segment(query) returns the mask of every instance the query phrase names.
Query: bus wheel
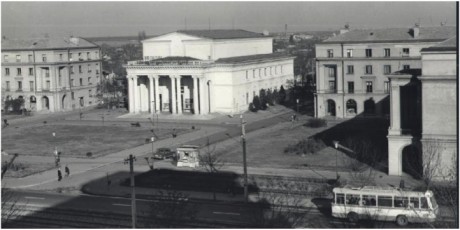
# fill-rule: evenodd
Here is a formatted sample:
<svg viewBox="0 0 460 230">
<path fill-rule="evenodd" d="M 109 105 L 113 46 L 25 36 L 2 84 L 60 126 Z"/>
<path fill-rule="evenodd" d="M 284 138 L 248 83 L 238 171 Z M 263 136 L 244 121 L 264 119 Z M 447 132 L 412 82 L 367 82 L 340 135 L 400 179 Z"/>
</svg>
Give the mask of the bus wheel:
<svg viewBox="0 0 460 230">
<path fill-rule="evenodd" d="M 347 216 L 349 221 L 353 223 L 357 222 L 359 219 L 359 218 L 358 214 L 354 212 L 349 212 Z"/>
<path fill-rule="evenodd" d="M 400 216 L 397 216 L 396 221 L 399 226 L 406 226 L 408 224 L 408 220 L 406 216 L 402 215 L 398 215 Z"/>
</svg>

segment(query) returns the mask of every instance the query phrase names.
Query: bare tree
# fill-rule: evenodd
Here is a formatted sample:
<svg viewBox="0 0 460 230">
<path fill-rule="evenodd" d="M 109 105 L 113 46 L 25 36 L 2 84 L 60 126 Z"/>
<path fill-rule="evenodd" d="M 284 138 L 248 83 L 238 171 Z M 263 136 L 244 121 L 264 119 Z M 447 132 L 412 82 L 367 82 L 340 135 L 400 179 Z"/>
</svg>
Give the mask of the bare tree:
<svg viewBox="0 0 460 230">
<path fill-rule="evenodd" d="M 187 195 L 179 191 L 173 190 L 161 190 L 156 193 L 159 197 L 159 201 L 152 203 L 151 208 L 151 212 L 155 219 L 156 223 L 150 227 L 171 228 L 175 227 L 183 220 L 194 220 L 196 215 L 196 209 L 194 204 L 190 203 Z"/>
<path fill-rule="evenodd" d="M 366 139 L 356 138 L 349 138 L 344 141 L 344 144 L 346 147 L 338 145 L 341 149 L 347 152 L 350 158 L 345 158 L 345 163 L 350 169 L 349 176 L 354 185 L 362 187 L 362 186 L 373 185 L 375 184 L 375 180 L 376 172 L 374 168 L 378 163 L 378 157 L 381 151 L 376 148 L 372 143 L 372 142 Z"/>
<path fill-rule="evenodd" d="M 205 146 L 199 156 L 200 165 L 205 168 L 206 171 L 211 174 L 212 178 L 218 175 L 220 169 L 224 166 L 225 162 L 223 161 L 221 157 L 222 153 L 217 153 L 216 150 L 216 146 L 210 144 L 209 137 Z M 213 186 L 213 199 L 216 200 L 216 186 Z"/>
</svg>

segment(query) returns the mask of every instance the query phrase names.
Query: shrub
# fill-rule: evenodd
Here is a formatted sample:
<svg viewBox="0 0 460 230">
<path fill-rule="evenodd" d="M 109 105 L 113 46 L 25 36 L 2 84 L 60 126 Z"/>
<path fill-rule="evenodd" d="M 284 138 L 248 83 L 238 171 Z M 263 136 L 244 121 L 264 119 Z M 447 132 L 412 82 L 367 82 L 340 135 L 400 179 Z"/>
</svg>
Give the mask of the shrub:
<svg viewBox="0 0 460 230">
<path fill-rule="evenodd" d="M 253 104 L 254 103 L 250 103 L 249 106 L 249 110 L 252 112 L 257 112 L 257 110 Z"/>
<path fill-rule="evenodd" d="M 86 155 L 88 157 L 92 157 L 92 152 L 87 152 Z"/>
<path fill-rule="evenodd" d="M 289 146 L 285 148 L 284 152 L 287 153 L 294 153 L 298 155 L 301 154 L 313 154 L 326 147 L 326 146 L 323 142 L 323 141 L 312 138 L 307 138 L 309 139 L 299 141 L 299 142 L 293 145 L 289 145 Z"/>
<path fill-rule="evenodd" d="M 305 126 L 313 128 L 323 127 L 327 125 L 327 121 L 325 119 L 317 118 L 313 118 L 309 119 L 305 125 Z"/>
<path fill-rule="evenodd" d="M 254 95 L 253 101 L 252 103 L 256 111 L 260 110 L 261 108 L 261 103 L 260 98 L 256 95 L 255 97 Z"/>
</svg>

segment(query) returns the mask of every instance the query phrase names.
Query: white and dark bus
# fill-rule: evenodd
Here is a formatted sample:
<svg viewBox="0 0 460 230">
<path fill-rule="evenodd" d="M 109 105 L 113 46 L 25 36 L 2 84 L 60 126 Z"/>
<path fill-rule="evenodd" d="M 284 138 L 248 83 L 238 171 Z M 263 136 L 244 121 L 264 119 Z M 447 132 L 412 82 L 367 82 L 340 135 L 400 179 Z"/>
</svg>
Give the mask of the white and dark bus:
<svg viewBox="0 0 460 230">
<path fill-rule="evenodd" d="M 415 191 L 407 191 L 395 188 L 387 187 L 366 186 L 357 188 L 347 186 L 345 187 L 338 187 L 333 189 L 334 198 L 331 205 L 332 209 L 332 216 L 339 218 L 347 218 L 350 222 L 355 222 L 361 219 L 369 219 L 381 221 L 395 221 L 400 226 L 404 226 L 409 223 L 421 223 L 434 222 L 438 213 L 438 206 L 436 202 L 432 191 L 419 192 Z"/>
</svg>

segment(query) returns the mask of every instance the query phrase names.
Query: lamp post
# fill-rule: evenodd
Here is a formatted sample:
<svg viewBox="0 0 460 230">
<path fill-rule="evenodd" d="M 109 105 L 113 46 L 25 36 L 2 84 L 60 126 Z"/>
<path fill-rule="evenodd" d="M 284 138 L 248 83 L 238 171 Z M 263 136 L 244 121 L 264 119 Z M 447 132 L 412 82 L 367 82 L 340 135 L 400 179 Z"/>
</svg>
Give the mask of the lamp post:
<svg viewBox="0 0 460 230">
<path fill-rule="evenodd" d="M 57 151 L 56 141 L 55 136 L 56 138 L 56 134 L 54 131 L 52 134 L 53 138 L 54 146 L 55 144 L 54 148 L 55 162 L 56 167 L 60 166 L 59 165 L 60 160 L 60 156 L 58 150 Z"/>
<path fill-rule="evenodd" d="M 336 178 L 337 180 L 339 179 L 338 168 L 337 170 L 338 162 L 338 157 L 337 159 L 339 143 L 338 141 L 333 141 L 334 146 L 336 150 L 336 168 L 335 166 L 336 170 Z"/>
<path fill-rule="evenodd" d="M 154 156 L 153 158 L 154 154 L 154 145 L 155 137 L 153 136 L 151 137 L 152 149 L 152 159 L 151 157 L 152 161 L 152 166 L 151 168 L 153 171 L 154 167 Z"/>
<path fill-rule="evenodd" d="M 247 173 L 246 154 L 246 143 L 245 126 L 246 122 L 244 121 L 242 113 L 240 116 L 242 129 L 242 133 L 241 137 L 242 139 L 243 157 L 243 162 L 244 180 L 244 191 L 245 201 L 248 202 L 248 190 Z"/>
<path fill-rule="evenodd" d="M 299 113 L 299 99 L 296 99 L 296 101 L 297 113 Z"/>
</svg>

